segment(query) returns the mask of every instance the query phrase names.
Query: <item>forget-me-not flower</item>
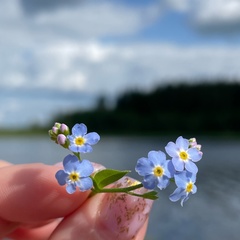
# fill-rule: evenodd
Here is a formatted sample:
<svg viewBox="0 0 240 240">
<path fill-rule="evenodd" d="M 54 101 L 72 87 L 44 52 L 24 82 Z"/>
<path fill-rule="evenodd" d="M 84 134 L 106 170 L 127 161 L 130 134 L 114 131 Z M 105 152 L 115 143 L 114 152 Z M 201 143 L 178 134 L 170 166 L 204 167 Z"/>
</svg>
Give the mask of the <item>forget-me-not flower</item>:
<svg viewBox="0 0 240 240">
<path fill-rule="evenodd" d="M 191 173 L 185 170 L 184 171 L 176 173 L 174 176 L 175 182 L 177 186 L 176 190 L 169 196 L 169 199 L 174 202 L 181 200 L 181 204 L 183 207 L 183 203 L 188 200 L 190 195 L 195 193 L 197 192 L 197 188 L 195 184 L 196 178 L 196 174 Z"/>
<path fill-rule="evenodd" d="M 172 161 L 174 166 L 177 171 L 182 171 L 185 169 L 184 168 L 190 172 L 195 173 L 195 175 L 198 171 L 198 168 L 194 162 L 195 162 L 199 161 L 202 157 L 202 153 L 198 148 L 189 146 L 189 140 L 186 139 L 181 136 L 177 138 L 176 142 L 177 143 L 169 142 L 165 148 L 166 152 L 172 157 Z"/>
<path fill-rule="evenodd" d="M 69 154 L 64 158 L 63 162 L 64 170 L 59 170 L 56 174 L 55 176 L 57 180 L 60 185 L 67 185 L 66 187 L 66 191 L 70 194 L 74 193 L 75 192 L 77 187 L 81 190 L 79 191 L 85 191 L 91 189 L 93 185 L 92 178 L 91 180 L 90 176 L 93 172 L 94 169 L 90 161 L 86 160 L 79 161 L 77 157 L 75 155 L 71 155 Z"/>
<path fill-rule="evenodd" d="M 69 148 L 72 152 L 79 153 L 85 153 L 93 151 L 91 145 L 93 145 L 97 143 L 100 139 L 100 137 L 96 132 L 92 132 L 87 134 L 87 128 L 85 124 L 81 123 L 82 124 L 75 124 L 72 129 L 72 135 L 68 135 L 67 138 L 69 139 L 70 143 Z"/>
<path fill-rule="evenodd" d="M 148 154 L 148 158 L 143 157 L 138 160 L 137 163 L 135 170 L 137 171 L 139 175 L 144 177 L 144 179 L 142 183 L 145 188 L 149 189 L 153 189 L 157 186 L 161 190 L 167 187 L 169 183 L 169 179 L 173 176 L 174 172 L 174 168 L 171 161 L 170 160 L 166 160 L 166 154 L 161 151 L 150 151 Z"/>
</svg>

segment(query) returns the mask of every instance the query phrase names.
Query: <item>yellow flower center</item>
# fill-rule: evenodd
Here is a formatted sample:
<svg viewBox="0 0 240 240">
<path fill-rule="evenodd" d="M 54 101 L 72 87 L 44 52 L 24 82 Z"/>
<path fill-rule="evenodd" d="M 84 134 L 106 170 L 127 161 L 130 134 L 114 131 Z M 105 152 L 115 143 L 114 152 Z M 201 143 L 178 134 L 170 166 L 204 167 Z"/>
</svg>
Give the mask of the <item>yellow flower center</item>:
<svg viewBox="0 0 240 240">
<path fill-rule="evenodd" d="M 75 144 L 80 146 L 84 145 L 85 141 L 86 140 L 82 137 L 79 137 L 75 138 Z"/>
<path fill-rule="evenodd" d="M 156 177 L 162 177 L 163 173 L 164 173 L 164 169 L 160 166 L 156 166 L 153 171 L 153 172 Z"/>
<path fill-rule="evenodd" d="M 184 151 L 182 151 L 179 153 L 179 157 L 184 161 L 186 161 L 188 158 L 188 153 Z"/>
<path fill-rule="evenodd" d="M 80 177 L 79 175 L 80 174 L 76 172 L 72 172 L 71 174 L 70 172 L 69 179 L 73 182 L 78 181 Z"/>
<path fill-rule="evenodd" d="M 191 182 L 190 181 L 187 185 L 185 190 L 187 191 L 185 192 L 189 192 L 188 193 L 192 191 L 193 187 L 193 183 Z"/>
</svg>

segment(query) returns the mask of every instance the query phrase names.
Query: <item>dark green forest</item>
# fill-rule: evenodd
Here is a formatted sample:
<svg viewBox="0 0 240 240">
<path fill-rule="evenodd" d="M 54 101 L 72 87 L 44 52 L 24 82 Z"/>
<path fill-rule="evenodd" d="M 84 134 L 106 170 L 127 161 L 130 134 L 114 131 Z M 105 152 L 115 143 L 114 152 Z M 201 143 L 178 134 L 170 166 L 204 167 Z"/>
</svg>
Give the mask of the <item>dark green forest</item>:
<svg viewBox="0 0 240 240">
<path fill-rule="evenodd" d="M 70 126 L 82 122 L 88 126 L 89 131 L 96 131 L 100 133 L 117 134 L 168 134 L 176 133 L 221 134 L 236 134 L 240 133 L 240 84 L 236 83 L 217 83 L 213 84 L 204 83 L 188 85 L 186 84 L 172 85 L 163 87 L 159 87 L 149 93 L 138 91 L 129 91 L 122 94 L 117 98 L 115 107 L 111 109 L 106 108 L 104 98 L 100 98 L 96 108 L 90 111 L 77 111 L 67 115 L 56 116 L 56 120 L 60 122 L 64 122 Z"/>
</svg>

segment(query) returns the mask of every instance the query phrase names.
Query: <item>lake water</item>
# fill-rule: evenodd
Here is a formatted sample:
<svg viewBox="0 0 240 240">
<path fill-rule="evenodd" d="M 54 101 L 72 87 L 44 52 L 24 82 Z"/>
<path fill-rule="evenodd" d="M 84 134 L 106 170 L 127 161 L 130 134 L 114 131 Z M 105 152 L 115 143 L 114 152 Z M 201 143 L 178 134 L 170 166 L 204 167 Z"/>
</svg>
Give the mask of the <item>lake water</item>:
<svg viewBox="0 0 240 240">
<path fill-rule="evenodd" d="M 184 207 L 180 206 L 179 202 L 173 203 L 168 200 L 169 194 L 173 191 L 175 187 L 171 186 L 167 189 L 159 193 L 159 198 L 154 204 L 150 217 L 149 225 L 146 240 L 189 240 L 223 240 L 228 239 L 235 240 L 239 240 L 240 232 L 240 140 L 209 138 L 202 137 L 196 140 L 203 145 L 202 150 L 204 153 L 203 159 L 198 163 L 199 171 L 197 182 L 198 192 L 194 195 L 185 203 Z M 176 138 L 150 137 L 110 137 L 104 136 L 101 140 L 94 148 L 93 152 L 84 156 L 89 160 L 100 163 L 109 168 L 113 168 L 122 170 L 129 169 L 133 171 L 130 176 L 140 179 L 134 171 L 135 165 L 138 158 L 145 156 L 151 150 L 164 150 L 165 145 L 170 141 L 175 141 Z M 19 163 L 42 162 L 48 164 L 53 164 L 61 161 L 69 152 L 50 141 L 48 137 L 0 137 L 0 158 L 15 163 Z"/>
</svg>

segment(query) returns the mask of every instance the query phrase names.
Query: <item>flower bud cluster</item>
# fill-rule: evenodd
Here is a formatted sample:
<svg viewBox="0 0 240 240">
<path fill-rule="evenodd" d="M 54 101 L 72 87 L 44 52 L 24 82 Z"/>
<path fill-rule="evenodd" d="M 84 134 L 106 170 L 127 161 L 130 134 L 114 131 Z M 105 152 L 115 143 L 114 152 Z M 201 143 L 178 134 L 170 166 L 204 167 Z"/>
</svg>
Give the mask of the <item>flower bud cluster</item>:
<svg viewBox="0 0 240 240">
<path fill-rule="evenodd" d="M 199 150 L 200 152 L 201 150 L 202 145 L 201 147 L 201 145 L 197 143 L 196 138 L 190 138 L 189 141 L 189 148 L 195 148 Z"/>
<path fill-rule="evenodd" d="M 51 139 L 51 140 L 55 141 L 55 143 L 59 144 L 66 148 L 68 148 L 69 143 L 68 145 L 67 137 L 69 134 L 70 133 L 69 128 L 66 124 L 62 123 L 60 123 L 56 122 L 50 131 L 48 132 Z"/>
</svg>

